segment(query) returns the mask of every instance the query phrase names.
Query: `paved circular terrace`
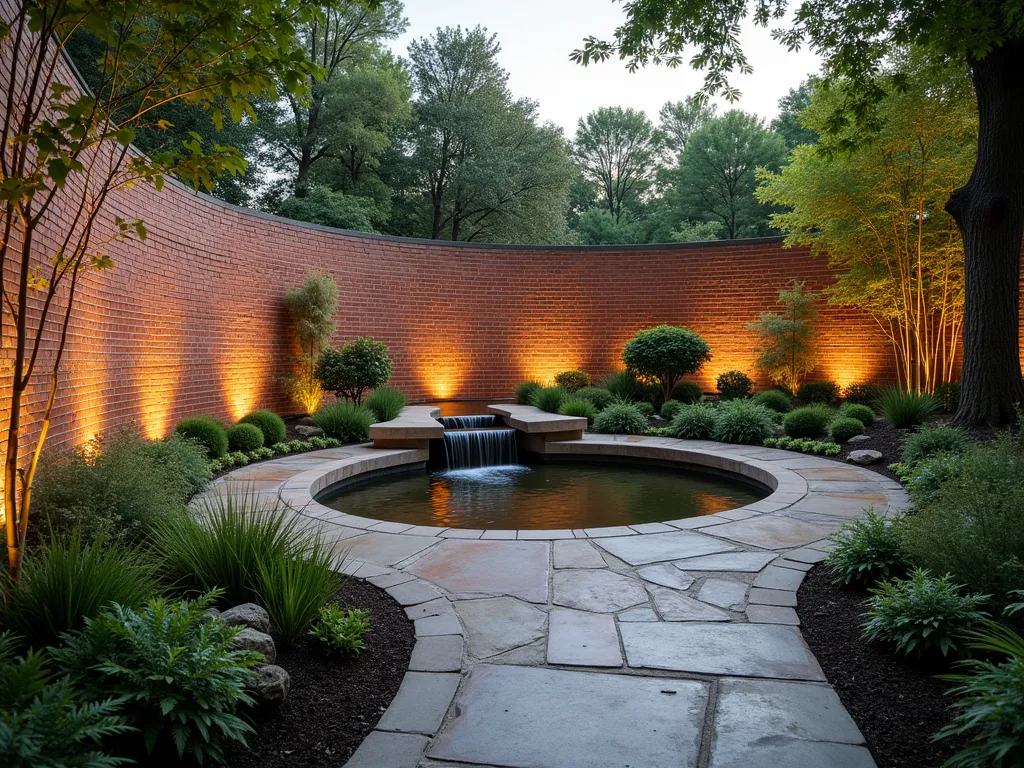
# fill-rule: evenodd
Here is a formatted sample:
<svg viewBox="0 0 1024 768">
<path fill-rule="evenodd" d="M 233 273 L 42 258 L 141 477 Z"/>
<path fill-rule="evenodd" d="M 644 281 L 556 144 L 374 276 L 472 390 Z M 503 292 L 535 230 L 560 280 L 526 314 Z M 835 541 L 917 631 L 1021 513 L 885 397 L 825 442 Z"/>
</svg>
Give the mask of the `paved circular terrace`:
<svg viewBox="0 0 1024 768">
<path fill-rule="evenodd" d="M 773 489 L 769 497 L 745 507 L 708 516 L 632 526 L 550 531 L 475 530 L 405 525 L 354 517 L 318 504 L 312 497 L 332 484 L 366 472 L 425 461 L 425 451 L 350 446 L 278 459 L 235 471 L 217 481 L 209 494 L 246 491 L 282 501 L 345 554 L 343 570 L 386 589 L 415 622 L 417 640 L 408 672 L 392 705 L 349 763 L 349 768 L 435 768 L 460 766 L 666 768 L 865 768 L 875 765 L 860 735 L 802 638 L 795 609 L 797 591 L 806 571 L 826 556 L 829 534 L 869 506 L 892 513 L 909 504 L 901 485 L 870 471 L 830 460 L 759 447 L 647 437 L 586 435 L 584 439 L 555 444 L 555 453 L 623 456 L 708 466 L 745 475 Z"/>
</svg>

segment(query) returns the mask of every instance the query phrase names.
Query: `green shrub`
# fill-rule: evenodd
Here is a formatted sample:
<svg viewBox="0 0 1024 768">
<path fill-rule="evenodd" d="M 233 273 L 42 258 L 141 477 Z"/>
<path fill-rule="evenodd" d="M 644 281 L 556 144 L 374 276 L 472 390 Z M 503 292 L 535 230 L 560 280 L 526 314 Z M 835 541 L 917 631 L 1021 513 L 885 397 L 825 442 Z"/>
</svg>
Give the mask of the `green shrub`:
<svg viewBox="0 0 1024 768">
<path fill-rule="evenodd" d="M 533 394 L 543 386 L 535 381 L 526 381 L 519 384 L 515 389 L 515 398 L 519 404 L 529 405 L 532 402 Z"/>
<path fill-rule="evenodd" d="M 814 438 L 821 434 L 830 420 L 831 412 L 824 404 L 816 404 L 799 408 L 787 414 L 784 419 L 783 426 L 786 435 L 792 437 L 801 437 Z"/>
<path fill-rule="evenodd" d="M 284 420 L 277 414 L 269 410 L 259 410 L 248 414 L 238 421 L 240 423 L 253 425 L 260 429 L 264 439 L 264 445 L 269 446 L 284 441 L 286 434 L 286 426 Z"/>
<path fill-rule="evenodd" d="M 843 388 L 843 398 L 849 403 L 870 405 L 874 403 L 880 393 L 880 389 L 877 385 L 869 383 L 852 383 Z"/>
<path fill-rule="evenodd" d="M 241 627 L 230 627 L 221 621 L 207 621 L 203 615 L 212 600 L 209 596 L 193 602 L 170 603 L 162 599 L 152 600 L 140 611 L 117 605 L 89 623 L 83 631 L 67 638 L 67 647 L 54 653 L 67 671 L 82 683 L 84 696 L 100 702 L 112 695 L 124 698 L 123 709 L 131 724 L 139 729 L 147 753 L 174 748 L 181 759 L 187 754 L 198 762 L 224 763 L 227 744 L 234 741 L 245 743 L 245 735 L 254 731 L 237 713 L 238 706 L 254 703 L 244 690 L 250 669 L 262 661 L 262 654 L 233 648 Z"/>
<path fill-rule="evenodd" d="M 903 457 L 903 463 L 912 464 L 941 453 L 962 453 L 966 451 L 969 443 L 968 435 L 964 431 L 949 425 L 936 425 L 922 428 L 908 437 L 904 444 Z"/>
<path fill-rule="evenodd" d="M 82 702 L 68 677 L 52 679 L 44 653 L 32 652 L 20 658 L 15 657 L 17 638 L 5 631 L 0 636 L 0 763 L 7 768 L 109 768 L 130 763 L 126 759 L 109 756 L 100 749 L 100 742 L 105 738 L 118 736 L 131 730 L 119 712 L 120 702 L 113 696 L 90 703 Z"/>
<path fill-rule="evenodd" d="M 369 435 L 369 428 L 374 421 L 374 413 L 366 407 L 348 402 L 338 402 L 322 406 L 312 417 L 314 424 L 323 430 L 326 435 L 340 440 L 344 443 L 358 443 L 367 442 Z M 293 441 L 288 445 L 293 453 L 304 449 L 300 441 Z"/>
<path fill-rule="evenodd" d="M 709 440 L 713 437 L 715 426 L 716 409 L 710 405 L 702 403 L 697 403 L 683 406 L 672 420 L 669 427 L 673 436 L 680 439 Z"/>
<path fill-rule="evenodd" d="M 615 396 L 607 389 L 596 387 L 586 387 L 579 390 L 575 393 L 576 397 L 584 398 L 591 402 L 598 411 L 600 411 L 612 404 L 615 400 Z"/>
<path fill-rule="evenodd" d="M 673 419 L 684 406 L 684 404 L 675 400 L 668 400 L 661 406 L 660 413 L 661 417 L 669 421 Z"/>
<path fill-rule="evenodd" d="M 229 444 L 229 448 L 231 452 L 246 452 L 253 451 L 263 446 L 264 442 L 264 436 L 258 427 L 254 425 L 245 423 L 239 423 L 230 427 L 227 431 Z"/>
<path fill-rule="evenodd" d="M 649 402 L 643 401 L 634 404 L 637 409 L 647 418 L 653 417 L 655 413 L 655 407 Z"/>
<path fill-rule="evenodd" d="M 851 402 L 847 402 L 839 407 L 839 413 L 842 417 L 856 419 L 862 423 L 864 427 L 870 426 L 874 421 L 874 411 L 868 406 L 863 404 Z"/>
<path fill-rule="evenodd" d="M 34 524 L 37 531 L 46 531 L 63 538 L 77 529 L 86 541 L 105 531 L 107 541 L 134 542 L 143 539 L 155 520 L 181 512 L 189 498 L 207 484 L 212 476 L 205 450 L 193 441 L 174 435 L 166 441 L 151 441 L 144 438 L 131 426 L 102 436 L 79 449 L 58 452 L 44 457 L 33 485 Z"/>
<path fill-rule="evenodd" d="M 566 398 L 568 393 L 560 387 L 542 387 L 535 391 L 531 400 L 531 404 L 543 411 L 550 413 L 557 413 L 562 403 Z"/>
<path fill-rule="evenodd" d="M 803 453 L 823 455 L 838 455 L 842 452 L 839 445 L 835 443 L 804 438 L 794 438 L 786 436 L 766 439 L 763 444 L 765 447 L 778 448 L 789 450 L 799 451 Z"/>
<path fill-rule="evenodd" d="M 226 428 L 220 421 L 208 416 L 199 416 L 185 419 L 178 423 L 175 428 L 175 433 L 184 437 L 195 441 L 205 448 L 210 459 L 217 459 L 223 457 L 228 450 L 228 440 Z"/>
<path fill-rule="evenodd" d="M 329 546 L 318 537 L 314 537 L 292 550 L 288 557 L 264 557 L 259 559 L 255 583 L 259 603 L 265 607 L 277 632 L 278 643 L 289 644 L 305 632 L 318 611 L 337 589 L 338 579 L 334 570 L 336 560 Z"/>
<path fill-rule="evenodd" d="M 840 388 L 835 382 L 814 382 L 812 383 L 805 383 L 800 386 L 797 393 L 797 399 L 806 404 L 822 403 L 820 404 L 830 405 L 839 400 Z"/>
<path fill-rule="evenodd" d="M 831 422 L 829 429 L 830 435 L 833 440 L 838 443 L 846 443 L 850 438 L 864 433 L 864 426 L 862 422 L 855 418 L 849 417 L 840 417 Z"/>
<path fill-rule="evenodd" d="M 368 611 L 356 609 L 346 611 L 333 606 L 319 608 L 319 621 L 314 623 L 310 634 L 317 638 L 326 648 L 329 653 L 336 653 L 344 657 L 350 657 L 358 654 L 365 649 L 364 635 L 370 631 L 370 615 Z"/>
<path fill-rule="evenodd" d="M 893 465 L 905 488 L 916 506 L 921 507 L 933 501 L 937 496 L 942 485 L 952 479 L 959 477 L 963 468 L 962 454 L 944 453 L 920 461 L 912 465 L 905 464 Z"/>
<path fill-rule="evenodd" d="M 365 404 L 375 415 L 377 422 L 385 422 L 397 418 L 406 404 L 406 396 L 395 388 L 387 387 L 381 387 L 374 390 L 372 394 L 368 397 Z"/>
<path fill-rule="evenodd" d="M 274 454 L 279 456 L 288 455 L 291 451 L 290 445 L 284 442 L 280 442 L 271 446 L 271 450 L 275 453 Z"/>
<path fill-rule="evenodd" d="M 648 419 L 635 405 L 627 404 L 617 404 L 608 407 L 596 416 L 592 429 L 595 433 L 618 434 L 643 434 L 648 426 Z"/>
<path fill-rule="evenodd" d="M 660 382 L 662 386 L 663 399 L 670 399 L 673 387 L 681 377 L 695 373 L 711 358 L 710 348 L 706 341 L 697 334 L 687 329 L 664 325 L 639 331 L 625 346 L 623 352 L 623 361 L 628 371 L 639 377 Z"/>
<path fill-rule="evenodd" d="M 555 384 L 570 393 L 576 392 L 591 385 L 591 376 L 583 371 L 574 370 L 557 373 L 554 378 Z"/>
<path fill-rule="evenodd" d="M 963 631 L 971 628 L 988 615 L 979 609 L 989 600 L 990 595 L 972 594 L 961 594 L 962 586 L 954 583 L 949 575 L 939 578 L 932 577 L 927 570 L 918 568 L 908 578 L 884 581 L 870 591 L 864 634 L 867 639 L 892 644 L 901 655 L 925 655 L 938 651 L 944 656 L 962 651 L 957 638 Z"/>
<path fill-rule="evenodd" d="M 641 401 L 646 397 L 646 386 L 631 371 L 622 371 L 607 377 L 603 382 L 603 388 L 609 391 L 615 397 L 622 401 L 629 403 Z"/>
<path fill-rule="evenodd" d="M 354 341 L 337 348 L 325 348 L 317 358 L 315 372 L 317 377 L 324 388 L 335 393 L 337 398 L 343 398 L 358 405 L 362 403 L 363 394 L 367 390 L 382 387 L 391 378 L 392 364 L 387 346 L 368 337 L 358 337 Z"/>
<path fill-rule="evenodd" d="M 957 696 L 955 719 L 937 734 L 936 738 L 970 736 L 969 744 L 945 763 L 943 768 L 1010 768 L 1021 763 L 1024 752 L 1024 638 L 1006 627 L 986 619 L 978 629 L 964 631 L 963 636 L 967 647 L 976 658 L 961 661 L 956 664 L 968 670 L 968 674 L 943 675 L 944 680 L 960 683 L 948 693 Z"/>
<path fill-rule="evenodd" d="M 829 537 L 835 546 L 824 561 L 831 573 L 836 584 L 843 586 L 854 585 L 870 585 L 904 573 L 905 563 L 901 549 L 900 526 L 898 522 L 888 523 L 884 517 L 869 507 L 866 519 L 850 521 L 842 525 L 840 529 Z"/>
<path fill-rule="evenodd" d="M 914 427 L 923 423 L 938 410 L 939 405 L 933 396 L 926 394 L 917 394 L 896 388 L 889 388 L 880 393 L 876 402 L 878 408 L 886 419 L 896 428 L 904 429 Z"/>
<path fill-rule="evenodd" d="M 86 621 L 99 615 L 106 607 L 115 602 L 133 606 L 142 604 L 156 593 L 156 584 L 151 567 L 140 552 L 107 544 L 102 535 L 86 543 L 78 532 L 74 531 L 67 539 L 55 538 L 43 547 L 25 556 L 20 578 L 15 584 L 8 576 L 4 577 L 3 625 L 24 636 L 32 647 L 39 648 L 57 644 L 62 633 L 83 627 Z"/>
<path fill-rule="evenodd" d="M 684 404 L 692 404 L 700 402 L 704 396 L 703 391 L 699 385 L 694 382 L 686 381 L 679 381 L 673 388 L 671 394 L 671 399 L 676 400 Z"/>
<path fill-rule="evenodd" d="M 720 403 L 716 410 L 713 437 L 718 442 L 754 445 L 762 445 L 764 440 L 775 435 L 775 418 L 773 412 L 767 408 L 747 400 L 730 400 Z"/>
<path fill-rule="evenodd" d="M 934 392 L 934 396 L 939 403 L 942 410 L 947 413 L 955 413 L 959 406 L 961 390 L 961 385 L 958 383 L 946 383 L 937 385 Z"/>
<path fill-rule="evenodd" d="M 717 377 L 716 385 L 722 399 L 728 400 L 746 398 L 750 397 L 753 391 L 753 382 L 744 372 L 736 370 L 724 372 Z"/>
<path fill-rule="evenodd" d="M 785 413 L 789 411 L 792 406 L 792 399 L 779 389 L 771 389 L 760 392 L 752 398 L 753 402 L 764 406 L 778 413 Z"/>
<path fill-rule="evenodd" d="M 248 454 L 242 451 L 234 451 L 227 455 L 231 459 L 233 466 L 238 467 L 246 466 L 250 462 Z"/>
<path fill-rule="evenodd" d="M 597 409 L 591 401 L 585 398 L 576 396 L 569 396 L 564 400 L 559 408 L 558 413 L 562 415 L 588 418 L 588 423 L 593 423 L 598 413 Z"/>
<path fill-rule="evenodd" d="M 274 457 L 274 452 L 268 447 L 264 446 L 253 451 L 249 452 L 249 456 L 250 462 L 266 460 Z"/>
</svg>

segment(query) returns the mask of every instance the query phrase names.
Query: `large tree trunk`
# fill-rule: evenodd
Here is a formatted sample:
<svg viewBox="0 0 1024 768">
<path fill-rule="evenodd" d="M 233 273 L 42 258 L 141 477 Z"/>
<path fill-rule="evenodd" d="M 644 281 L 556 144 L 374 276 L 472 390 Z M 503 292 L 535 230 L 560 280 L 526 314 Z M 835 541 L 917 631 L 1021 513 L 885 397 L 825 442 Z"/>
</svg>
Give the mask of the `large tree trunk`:
<svg viewBox="0 0 1024 768">
<path fill-rule="evenodd" d="M 1014 405 L 1024 402 L 1024 380 L 1021 375 L 1019 341 L 1019 307 L 1021 247 L 1024 228 L 1024 136 L 1024 35 L 994 50 L 987 56 L 971 63 L 979 114 L 977 163 L 967 184 L 953 193 L 945 208 L 956 221 L 963 237 L 965 252 L 965 313 L 963 331 L 964 357 L 961 401 L 954 422 L 965 427 L 1006 424 L 1014 419 Z"/>
</svg>

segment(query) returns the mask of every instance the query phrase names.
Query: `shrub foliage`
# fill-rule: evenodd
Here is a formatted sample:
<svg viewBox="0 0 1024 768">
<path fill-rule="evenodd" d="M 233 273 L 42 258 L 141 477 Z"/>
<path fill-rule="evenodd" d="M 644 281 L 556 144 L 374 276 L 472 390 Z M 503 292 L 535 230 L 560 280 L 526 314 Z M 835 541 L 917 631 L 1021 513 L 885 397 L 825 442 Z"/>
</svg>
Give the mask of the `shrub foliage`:
<svg viewBox="0 0 1024 768">
<path fill-rule="evenodd" d="M 283 441 L 286 435 L 286 426 L 282 418 L 274 412 L 269 410 L 258 410 L 244 416 L 238 423 L 251 424 L 260 429 L 264 439 L 264 445 L 270 446 Z"/>
<path fill-rule="evenodd" d="M 625 404 L 617 404 L 610 406 L 597 415 L 593 425 L 593 431 L 598 433 L 617 434 L 644 434 L 648 426 L 648 419 L 635 405 Z"/>
<path fill-rule="evenodd" d="M 834 382 L 829 382 L 817 382 L 805 383 L 800 386 L 797 392 L 797 398 L 802 402 L 806 404 L 820 403 L 830 405 L 838 401 L 840 393 L 840 387 Z"/>
<path fill-rule="evenodd" d="M 246 423 L 240 423 L 230 427 L 227 431 L 229 444 L 229 449 L 233 452 L 242 452 L 246 453 L 256 450 L 264 445 L 264 436 L 260 429 L 254 425 Z"/>
<path fill-rule="evenodd" d="M 367 398 L 365 406 L 374 412 L 376 422 L 385 422 L 397 418 L 406 404 L 406 396 L 394 387 L 379 387 Z"/>
<path fill-rule="evenodd" d="M 846 443 L 850 438 L 864 433 L 864 425 L 860 420 L 850 417 L 840 417 L 831 422 L 829 429 L 830 435 L 835 442 L 840 443 Z"/>
<path fill-rule="evenodd" d="M 384 386 L 391 377 L 392 363 L 388 348 L 385 344 L 368 337 L 358 337 L 353 341 L 338 348 L 328 348 L 322 351 L 317 359 L 315 372 L 317 377 L 325 389 L 334 392 L 339 399 L 345 399 L 358 405 L 362 403 L 364 393 L 368 390 Z"/>
<path fill-rule="evenodd" d="M 185 419 L 178 423 L 175 428 L 175 432 L 183 437 L 196 441 L 205 448 L 210 459 L 219 459 L 228 451 L 228 439 L 226 429 L 222 423 L 210 416 L 199 416 Z"/>
<path fill-rule="evenodd" d="M 902 574 L 905 564 L 901 549 L 900 524 L 895 522 L 889 525 L 883 515 L 877 513 L 871 508 L 864 519 L 854 520 L 846 523 L 830 537 L 835 546 L 824 561 L 836 583 L 842 586 L 856 585 L 872 585 L 879 581 Z"/>
<path fill-rule="evenodd" d="M 785 413 L 789 411 L 792 406 L 792 399 L 783 392 L 777 389 L 771 389 L 759 393 L 752 398 L 755 403 L 759 404 L 779 413 Z"/>
<path fill-rule="evenodd" d="M 716 384 L 717 389 L 723 399 L 730 400 L 750 397 L 753 391 L 753 382 L 744 372 L 736 370 L 724 372 L 717 377 Z"/>
<path fill-rule="evenodd" d="M 683 406 L 672 420 L 669 427 L 672 436 L 681 439 L 708 440 L 714 435 L 716 410 L 713 406 L 702 403 Z"/>
<path fill-rule="evenodd" d="M 543 411 L 550 413 L 557 413 L 568 393 L 560 387 L 542 387 L 536 390 L 532 395 L 531 404 Z"/>
<path fill-rule="evenodd" d="M 680 381 L 672 388 L 671 395 L 671 399 L 676 400 L 684 404 L 691 404 L 700 402 L 704 396 L 703 391 L 699 385 L 694 382 L 686 381 Z"/>
<path fill-rule="evenodd" d="M 575 392 L 591 385 L 591 376 L 586 372 L 575 370 L 561 372 L 555 375 L 554 380 L 556 385 L 571 393 Z"/>
<path fill-rule="evenodd" d="M 966 451 L 968 446 L 968 436 L 964 431 L 949 425 L 924 426 L 908 437 L 904 444 L 903 463 L 912 464 L 942 453 L 951 453 L 960 454 Z"/>
<path fill-rule="evenodd" d="M 322 429 L 325 435 L 337 439 L 344 443 L 361 443 L 367 441 L 369 436 L 369 427 L 375 422 L 375 414 L 367 407 L 350 402 L 335 402 L 323 406 L 312 416 L 314 424 Z M 302 449 L 301 445 L 292 446 L 295 453 L 297 449 Z M 296 444 L 301 441 L 291 441 Z"/>
<path fill-rule="evenodd" d="M 573 395 L 566 398 L 559 407 L 558 413 L 562 415 L 588 418 L 588 423 L 592 423 L 598 414 L 598 410 L 591 401 L 585 398 Z"/>
<path fill-rule="evenodd" d="M 896 388 L 889 388 L 880 393 L 876 402 L 878 408 L 886 419 L 896 428 L 905 429 L 911 428 L 922 424 L 938 410 L 939 406 L 935 398 L 928 394 L 918 394 Z"/>
<path fill-rule="evenodd" d="M 719 442 L 754 445 L 760 445 L 775 434 L 775 418 L 773 412 L 764 406 L 745 400 L 729 400 L 721 403 L 715 410 L 713 438 Z"/>
<path fill-rule="evenodd" d="M 697 372 L 703 364 L 711 359 L 710 347 L 704 339 L 687 329 L 664 325 L 639 331 L 624 347 L 623 360 L 628 370 L 640 377 L 661 382 L 664 400 L 670 399 L 673 388 L 680 378 Z"/>
<path fill-rule="evenodd" d="M 327 606 L 319 609 L 319 618 L 314 624 L 310 634 L 317 638 L 326 648 L 329 653 L 336 653 L 344 657 L 356 656 L 365 649 L 364 637 L 370 630 L 371 625 L 369 612 L 357 609 L 343 610 L 334 606 Z"/>
<path fill-rule="evenodd" d="M 827 406 L 817 404 L 799 408 L 787 414 L 783 422 L 784 431 L 787 436 L 799 438 L 816 438 L 823 432 L 830 419 L 831 413 Z"/>
</svg>

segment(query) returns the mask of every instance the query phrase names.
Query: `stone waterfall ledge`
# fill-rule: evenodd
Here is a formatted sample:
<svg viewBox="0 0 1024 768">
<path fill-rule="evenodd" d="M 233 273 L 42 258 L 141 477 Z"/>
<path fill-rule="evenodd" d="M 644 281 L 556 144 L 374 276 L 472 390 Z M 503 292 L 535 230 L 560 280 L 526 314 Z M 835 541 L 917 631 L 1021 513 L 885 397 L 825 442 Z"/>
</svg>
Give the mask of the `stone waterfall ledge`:
<svg viewBox="0 0 1024 768">
<path fill-rule="evenodd" d="M 520 445 L 537 453 L 546 453 L 546 444 L 550 442 L 580 440 L 588 424 L 586 417 L 574 417 L 548 413 L 533 406 L 513 404 L 488 405 L 488 411 L 501 417 L 506 425 L 520 432 Z"/>
<path fill-rule="evenodd" d="M 406 406 L 395 419 L 370 425 L 369 436 L 375 448 L 403 448 L 426 449 L 430 439 L 443 438 L 444 426 L 437 420 L 440 416 L 440 409 L 432 406 Z"/>
</svg>

